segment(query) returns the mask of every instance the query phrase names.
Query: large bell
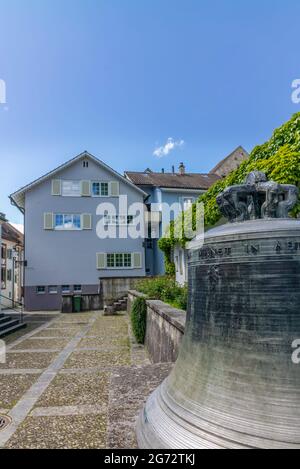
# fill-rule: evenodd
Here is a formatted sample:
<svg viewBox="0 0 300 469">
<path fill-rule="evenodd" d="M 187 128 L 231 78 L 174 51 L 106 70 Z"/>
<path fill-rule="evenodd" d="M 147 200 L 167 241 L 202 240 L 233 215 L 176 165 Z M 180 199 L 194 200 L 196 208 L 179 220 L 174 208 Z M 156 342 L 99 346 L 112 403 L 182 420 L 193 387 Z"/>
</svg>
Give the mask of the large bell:
<svg viewBox="0 0 300 469">
<path fill-rule="evenodd" d="M 268 182 L 263 174 L 255 172 L 249 175 L 245 185 L 230 187 L 218 199 L 219 208 L 232 222 L 209 231 L 206 235 L 204 246 L 189 253 L 189 302 L 186 331 L 178 359 L 171 374 L 149 398 L 139 418 L 137 430 L 139 448 L 176 449 L 215 448 L 300 448 L 300 365 L 295 358 L 297 342 L 300 336 L 300 220 L 288 218 L 288 213 L 297 201 L 298 192 L 295 187 Z"/>
</svg>

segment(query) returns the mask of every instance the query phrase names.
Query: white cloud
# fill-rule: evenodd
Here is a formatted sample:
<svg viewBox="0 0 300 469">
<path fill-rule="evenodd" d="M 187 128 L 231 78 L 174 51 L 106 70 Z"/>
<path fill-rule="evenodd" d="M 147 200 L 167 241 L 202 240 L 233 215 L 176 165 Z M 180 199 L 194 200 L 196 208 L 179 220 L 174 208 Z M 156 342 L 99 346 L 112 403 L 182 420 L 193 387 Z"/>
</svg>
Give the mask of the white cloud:
<svg viewBox="0 0 300 469">
<path fill-rule="evenodd" d="M 177 147 L 181 147 L 185 144 L 184 140 L 178 140 L 176 141 L 172 138 L 168 138 L 168 139 L 165 145 L 159 147 L 154 150 L 153 155 L 159 158 L 166 156 Z"/>
</svg>

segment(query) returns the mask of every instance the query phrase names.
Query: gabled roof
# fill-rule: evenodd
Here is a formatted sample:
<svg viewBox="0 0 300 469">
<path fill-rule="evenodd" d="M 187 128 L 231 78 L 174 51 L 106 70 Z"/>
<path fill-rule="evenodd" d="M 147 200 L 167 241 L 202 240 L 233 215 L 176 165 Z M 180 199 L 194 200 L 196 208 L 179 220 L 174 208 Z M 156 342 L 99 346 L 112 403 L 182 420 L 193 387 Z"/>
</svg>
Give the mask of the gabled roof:
<svg viewBox="0 0 300 469">
<path fill-rule="evenodd" d="M 78 161 L 82 159 L 89 159 L 125 183 L 129 185 L 145 197 L 148 195 L 142 190 L 136 186 L 130 181 L 107 165 L 105 163 L 86 151 L 85 151 L 56 168 L 37 179 L 10 195 L 11 201 L 22 211 L 24 211 L 25 193 L 38 185 L 51 178 L 61 171 L 71 166 Z"/>
<path fill-rule="evenodd" d="M 24 238 L 23 234 L 9 223 L 5 222 L 2 226 L 2 240 L 6 240 L 23 245 L 24 239 Z"/>
<path fill-rule="evenodd" d="M 247 151 L 240 145 L 232 152 L 227 156 L 220 161 L 210 172 L 210 174 L 215 174 L 226 162 L 228 160 L 236 156 L 241 160 L 249 158 L 249 155 Z"/>
<path fill-rule="evenodd" d="M 140 172 L 132 172 L 126 171 L 125 175 L 130 181 L 139 186 L 148 186 L 166 188 L 183 189 L 206 190 L 220 178 L 218 175 L 214 174 L 187 173 L 183 175 L 176 173 L 170 173 Z"/>
</svg>

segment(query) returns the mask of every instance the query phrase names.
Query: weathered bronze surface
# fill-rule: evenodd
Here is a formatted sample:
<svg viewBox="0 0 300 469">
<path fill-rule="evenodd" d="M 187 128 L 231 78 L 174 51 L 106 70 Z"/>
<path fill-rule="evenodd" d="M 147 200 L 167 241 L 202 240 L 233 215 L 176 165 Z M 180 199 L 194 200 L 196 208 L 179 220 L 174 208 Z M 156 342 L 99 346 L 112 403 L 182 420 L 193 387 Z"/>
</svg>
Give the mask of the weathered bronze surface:
<svg viewBox="0 0 300 469">
<path fill-rule="evenodd" d="M 271 218 L 260 218 L 265 201 L 260 197 L 259 219 L 224 225 L 207 232 L 204 247 L 191 251 L 189 262 L 189 301 L 186 333 L 178 360 L 171 374 L 157 390 L 150 396 L 138 422 L 137 434 L 139 446 L 145 448 L 300 448 L 300 365 L 292 362 L 293 342 L 300 337 L 300 220 Z M 279 217 L 278 204 L 287 200 L 279 197 L 275 209 Z"/>
</svg>

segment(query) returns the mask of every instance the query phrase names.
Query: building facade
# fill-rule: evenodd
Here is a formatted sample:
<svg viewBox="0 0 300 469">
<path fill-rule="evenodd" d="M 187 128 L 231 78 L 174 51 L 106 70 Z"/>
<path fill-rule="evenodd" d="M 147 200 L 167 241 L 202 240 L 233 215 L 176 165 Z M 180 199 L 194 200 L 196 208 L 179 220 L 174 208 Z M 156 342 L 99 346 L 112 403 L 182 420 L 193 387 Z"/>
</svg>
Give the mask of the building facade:
<svg viewBox="0 0 300 469">
<path fill-rule="evenodd" d="M 137 221 L 135 215 L 124 215 L 124 198 L 128 209 L 133 204 L 143 205 L 144 199 L 147 195 L 139 188 L 86 151 L 68 162 L 11 195 L 12 202 L 24 213 L 25 227 L 25 268 L 24 289 L 26 310 L 60 310 L 62 295 L 71 293 L 96 294 L 100 292 L 102 278 L 121 277 L 145 277 L 145 258 L 144 239 L 142 235 L 134 237 L 128 235 L 129 228 L 134 231 Z"/>
<path fill-rule="evenodd" d="M 7 222 L 2 223 L 1 248 L 1 305 L 3 309 L 8 308 L 13 308 L 17 305 L 22 302 L 23 290 L 23 251 L 24 247 L 23 238 L 23 234 Z"/>
<path fill-rule="evenodd" d="M 161 275 L 165 274 L 164 256 L 158 245 L 158 241 L 164 234 L 171 221 L 176 219 L 182 211 L 186 210 L 215 182 L 221 178 L 217 175 L 213 174 L 187 173 L 182 162 L 177 173 L 174 168 L 171 173 L 162 172 L 157 174 L 148 169 L 144 172 L 126 172 L 125 175 L 128 179 L 149 195 L 146 201 L 148 212 L 150 229 L 148 235 L 148 239 L 145 240 L 146 250 L 146 275 Z M 184 268 L 179 266 L 179 262 L 185 263 L 185 259 L 178 257 L 178 272 Z"/>
</svg>

